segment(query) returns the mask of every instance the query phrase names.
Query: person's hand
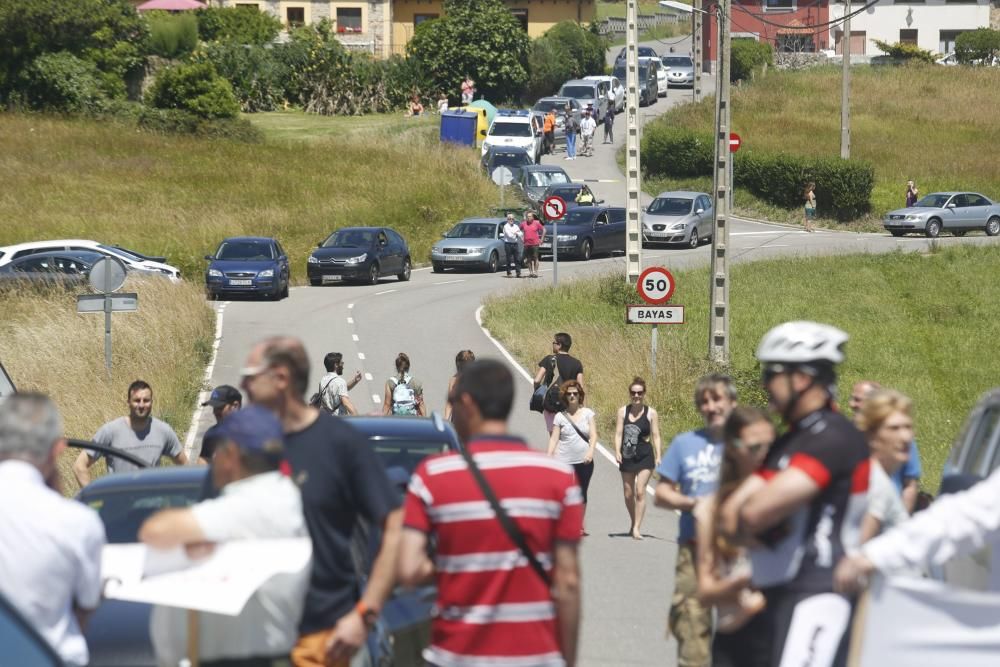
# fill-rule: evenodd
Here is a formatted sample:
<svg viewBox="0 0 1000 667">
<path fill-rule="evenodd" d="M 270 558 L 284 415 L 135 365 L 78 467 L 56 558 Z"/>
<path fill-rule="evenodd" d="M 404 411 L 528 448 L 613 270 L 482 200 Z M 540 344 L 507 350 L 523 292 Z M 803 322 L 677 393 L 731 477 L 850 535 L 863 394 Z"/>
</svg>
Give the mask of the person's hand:
<svg viewBox="0 0 1000 667">
<path fill-rule="evenodd" d="M 623 458 L 620 450 L 616 450 L 616 452 L 615 457 L 618 464 L 621 465 Z"/>
<path fill-rule="evenodd" d="M 354 383 L 359 383 L 362 378 L 362 372 L 358 369 L 355 373 L 353 380 L 354 380 Z"/>
<path fill-rule="evenodd" d="M 868 586 L 868 575 L 875 569 L 873 564 L 863 555 L 858 554 L 851 556 L 844 556 L 834 570 L 834 591 L 844 594 L 851 594 Z"/>
<path fill-rule="evenodd" d="M 196 543 L 186 544 L 184 548 L 188 558 L 192 560 L 200 560 L 208 557 L 214 552 L 215 544 L 210 542 L 200 542 Z"/>
<path fill-rule="evenodd" d="M 335 626 L 327 642 L 326 651 L 326 665 L 334 665 L 351 657 L 366 641 L 368 630 L 361 616 L 355 609 L 340 619 Z"/>
<path fill-rule="evenodd" d="M 584 458 L 584 459 L 583 463 L 588 464 L 592 462 L 594 457 L 594 451 L 589 449 Z"/>
</svg>

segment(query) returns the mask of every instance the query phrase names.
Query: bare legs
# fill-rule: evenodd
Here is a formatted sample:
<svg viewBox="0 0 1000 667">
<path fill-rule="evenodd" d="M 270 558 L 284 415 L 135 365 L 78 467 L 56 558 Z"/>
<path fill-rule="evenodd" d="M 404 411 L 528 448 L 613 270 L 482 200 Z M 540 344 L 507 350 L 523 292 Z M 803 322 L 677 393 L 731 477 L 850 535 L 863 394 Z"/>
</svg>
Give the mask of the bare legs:
<svg viewBox="0 0 1000 667">
<path fill-rule="evenodd" d="M 652 474 L 653 470 L 642 470 L 638 472 L 621 472 L 626 507 L 630 518 L 630 533 L 633 539 L 642 539 L 641 526 L 646 507 L 646 487 Z"/>
</svg>

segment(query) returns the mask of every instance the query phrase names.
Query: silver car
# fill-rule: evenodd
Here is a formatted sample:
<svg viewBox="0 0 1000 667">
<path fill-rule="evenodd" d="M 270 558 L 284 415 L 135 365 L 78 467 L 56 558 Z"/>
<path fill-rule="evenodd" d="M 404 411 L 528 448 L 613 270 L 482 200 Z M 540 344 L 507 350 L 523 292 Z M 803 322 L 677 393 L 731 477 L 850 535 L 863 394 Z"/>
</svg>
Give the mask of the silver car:
<svg viewBox="0 0 1000 667">
<path fill-rule="evenodd" d="M 913 207 L 898 209 L 887 213 L 883 219 L 883 227 L 894 236 L 901 236 L 908 233 L 922 233 L 931 238 L 937 238 L 942 231 L 947 231 L 956 236 L 964 236 L 968 231 L 983 230 L 989 236 L 1000 235 L 1000 205 L 980 194 L 971 192 L 940 192 L 926 195 L 915 203 Z"/>
<path fill-rule="evenodd" d="M 712 237 L 714 211 L 712 201 L 708 194 L 689 191 L 661 192 L 644 210 L 642 217 L 643 240 L 646 244 L 683 244 L 690 248 L 697 248 L 702 241 Z"/>
<path fill-rule="evenodd" d="M 667 80 L 668 86 L 694 86 L 694 62 L 690 56 L 668 55 L 661 57 L 661 62 L 667 69 Z"/>
<path fill-rule="evenodd" d="M 606 94 L 606 87 L 602 82 L 582 80 L 569 80 L 561 86 L 558 96 L 576 99 L 583 110 L 590 106 L 596 111 L 595 119 L 598 124 L 602 123 L 608 106 L 608 102 Z"/>
<path fill-rule="evenodd" d="M 446 268 L 486 270 L 494 273 L 505 257 L 504 244 L 501 238 L 502 229 L 505 222 L 504 218 L 468 218 L 460 221 L 449 231 L 444 234 L 442 239 L 432 246 L 431 257 L 433 271 L 440 273 Z"/>
</svg>

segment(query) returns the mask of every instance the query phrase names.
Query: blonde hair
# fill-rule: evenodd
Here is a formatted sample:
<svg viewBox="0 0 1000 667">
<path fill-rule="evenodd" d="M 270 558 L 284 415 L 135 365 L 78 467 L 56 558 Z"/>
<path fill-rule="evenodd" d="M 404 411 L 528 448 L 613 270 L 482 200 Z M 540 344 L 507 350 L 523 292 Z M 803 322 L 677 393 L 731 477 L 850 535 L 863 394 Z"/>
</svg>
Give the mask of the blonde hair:
<svg viewBox="0 0 1000 667">
<path fill-rule="evenodd" d="M 867 435 L 875 434 L 890 416 L 898 412 L 912 417 L 912 400 L 900 392 L 892 390 L 878 390 L 867 397 L 862 405 L 857 418 L 857 427 Z"/>
</svg>

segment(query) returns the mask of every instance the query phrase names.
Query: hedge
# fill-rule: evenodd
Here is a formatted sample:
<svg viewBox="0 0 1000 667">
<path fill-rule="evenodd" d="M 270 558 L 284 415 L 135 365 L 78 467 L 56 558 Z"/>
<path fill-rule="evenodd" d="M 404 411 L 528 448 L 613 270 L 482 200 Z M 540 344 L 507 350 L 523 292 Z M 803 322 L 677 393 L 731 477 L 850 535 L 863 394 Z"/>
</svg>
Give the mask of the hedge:
<svg viewBox="0 0 1000 667">
<path fill-rule="evenodd" d="M 697 177 L 711 174 L 714 157 L 713 134 L 706 132 L 697 132 L 663 124 L 657 124 L 644 129 L 641 150 L 642 161 L 647 171 L 652 174 L 660 174 L 676 178 Z"/>
</svg>

